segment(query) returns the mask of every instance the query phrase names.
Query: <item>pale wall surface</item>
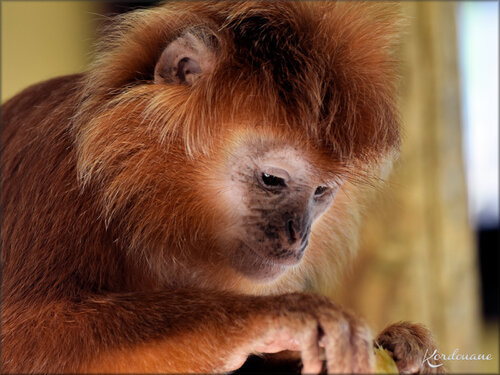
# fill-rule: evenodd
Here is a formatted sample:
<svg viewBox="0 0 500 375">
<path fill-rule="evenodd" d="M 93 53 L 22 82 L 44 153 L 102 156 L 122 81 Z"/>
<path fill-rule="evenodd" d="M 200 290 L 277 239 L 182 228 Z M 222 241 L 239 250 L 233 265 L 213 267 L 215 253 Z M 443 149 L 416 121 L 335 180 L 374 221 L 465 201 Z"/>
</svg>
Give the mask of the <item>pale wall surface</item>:
<svg viewBox="0 0 500 375">
<path fill-rule="evenodd" d="M 100 17 L 95 14 L 99 6 L 98 2 L 82 1 L 3 1 L 1 3 L 1 94 L 2 102 L 14 95 L 24 88 L 34 83 L 57 76 L 79 72 L 85 69 L 89 60 L 91 47 L 94 37 L 96 20 Z"/>
</svg>

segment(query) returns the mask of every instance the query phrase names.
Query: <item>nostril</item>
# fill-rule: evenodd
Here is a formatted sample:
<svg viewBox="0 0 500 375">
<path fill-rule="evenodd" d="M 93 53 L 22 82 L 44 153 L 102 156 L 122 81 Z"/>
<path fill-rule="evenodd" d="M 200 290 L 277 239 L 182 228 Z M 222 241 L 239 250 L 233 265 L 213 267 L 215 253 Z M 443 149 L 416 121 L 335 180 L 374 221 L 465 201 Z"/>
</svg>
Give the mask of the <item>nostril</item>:
<svg viewBox="0 0 500 375">
<path fill-rule="evenodd" d="M 306 230 L 303 231 L 301 235 L 301 240 L 303 241 L 307 241 L 310 233 L 311 228 L 309 225 L 306 229 Z"/>
<path fill-rule="evenodd" d="M 286 229 L 289 243 L 292 244 L 296 242 L 297 240 L 296 232 L 294 228 L 294 224 L 293 220 L 288 220 L 286 225 Z"/>
</svg>

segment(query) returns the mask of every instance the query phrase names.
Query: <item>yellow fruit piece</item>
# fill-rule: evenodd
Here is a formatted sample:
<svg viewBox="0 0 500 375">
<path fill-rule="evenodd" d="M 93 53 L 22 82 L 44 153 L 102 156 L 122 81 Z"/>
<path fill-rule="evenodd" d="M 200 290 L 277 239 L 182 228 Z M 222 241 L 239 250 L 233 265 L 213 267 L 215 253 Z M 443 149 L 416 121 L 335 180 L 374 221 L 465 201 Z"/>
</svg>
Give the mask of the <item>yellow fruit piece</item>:
<svg viewBox="0 0 500 375">
<path fill-rule="evenodd" d="M 398 374 L 399 372 L 396 364 L 391 356 L 388 351 L 380 346 L 375 348 L 375 374 Z"/>
</svg>

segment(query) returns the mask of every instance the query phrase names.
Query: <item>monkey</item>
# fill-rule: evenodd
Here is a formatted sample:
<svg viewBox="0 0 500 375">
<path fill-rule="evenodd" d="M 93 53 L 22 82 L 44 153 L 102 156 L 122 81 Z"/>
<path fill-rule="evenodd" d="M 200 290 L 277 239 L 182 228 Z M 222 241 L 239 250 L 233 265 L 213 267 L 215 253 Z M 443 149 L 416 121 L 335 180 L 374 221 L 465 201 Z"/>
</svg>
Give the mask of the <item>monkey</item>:
<svg viewBox="0 0 500 375">
<path fill-rule="evenodd" d="M 360 318 L 314 290 L 323 282 L 331 282 L 346 265 L 354 252 L 359 216 L 359 192 L 374 179 L 380 166 L 395 157 L 401 141 L 394 86 L 396 61 L 391 51 L 397 32 L 398 15 L 394 7 L 376 3 L 340 2 L 203 2 L 171 2 L 118 17 L 97 46 L 95 60 L 87 71 L 35 84 L 6 102 L 2 109 L 2 302 L 1 363 L 3 373 L 211 373 L 236 371 L 250 355 L 288 351 L 299 353 L 303 373 L 336 372 L 373 373 L 373 341 L 369 328 Z M 386 328 L 376 340 L 391 352 L 401 372 L 438 372 L 423 365 L 423 353 L 435 345 L 429 332 L 419 325 L 397 323 Z"/>
</svg>

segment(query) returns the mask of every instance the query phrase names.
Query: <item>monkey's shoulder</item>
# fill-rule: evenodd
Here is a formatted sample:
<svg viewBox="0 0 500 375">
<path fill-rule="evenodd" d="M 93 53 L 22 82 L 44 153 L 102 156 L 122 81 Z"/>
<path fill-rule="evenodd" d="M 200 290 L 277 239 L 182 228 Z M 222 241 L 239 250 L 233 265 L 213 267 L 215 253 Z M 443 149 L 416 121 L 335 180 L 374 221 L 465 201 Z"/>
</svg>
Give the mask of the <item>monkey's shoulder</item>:
<svg viewBox="0 0 500 375">
<path fill-rule="evenodd" d="M 76 103 L 76 98 L 82 86 L 83 73 L 63 76 L 54 78 L 34 84 L 26 88 L 5 102 L 2 106 L 2 126 L 4 127 L 17 119 L 22 119 L 34 113 L 43 116 L 45 112 L 52 111 L 63 104 L 68 104 L 68 101 Z"/>
</svg>

